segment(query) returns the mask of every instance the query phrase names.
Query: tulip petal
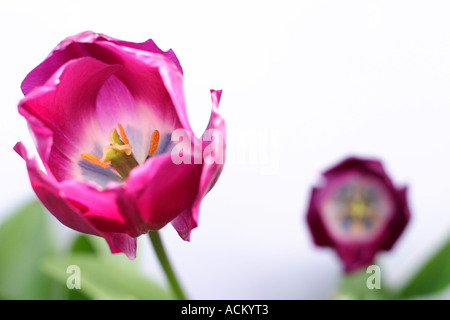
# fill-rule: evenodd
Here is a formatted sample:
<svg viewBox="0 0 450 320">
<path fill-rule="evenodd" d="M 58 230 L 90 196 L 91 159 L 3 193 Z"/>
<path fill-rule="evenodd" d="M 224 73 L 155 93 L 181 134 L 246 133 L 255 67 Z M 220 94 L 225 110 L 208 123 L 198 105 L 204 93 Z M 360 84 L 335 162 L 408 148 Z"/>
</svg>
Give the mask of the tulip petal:
<svg viewBox="0 0 450 320">
<path fill-rule="evenodd" d="M 117 193 L 117 188 L 110 188 L 103 190 L 98 190 L 95 185 L 91 185 L 81 182 L 73 180 L 67 180 L 60 183 L 59 186 L 60 191 L 65 194 L 65 199 L 80 210 L 83 214 L 83 217 L 89 221 L 103 232 L 127 233 L 127 228 L 122 216 L 116 203 Z"/>
<path fill-rule="evenodd" d="M 46 175 L 39 167 L 35 158 L 29 158 L 25 147 L 19 141 L 13 149 L 26 161 L 27 167 L 32 187 L 39 199 L 44 205 L 61 223 L 74 230 L 84 233 L 100 236 L 106 239 L 113 253 L 121 252 L 126 254 L 130 259 L 134 259 L 136 255 L 136 239 L 124 233 L 118 234 L 114 232 L 108 232 L 100 231 L 83 213 L 79 206 L 74 204 L 64 191 L 60 183 L 50 175 Z"/>
<path fill-rule="evenodd" d="M 28 95 L 33 89 L 39 87 L 44 86 L 47 81 L 56 73 L 58 69 L 70 60 L 79 58 L 85 56 L 80 49 L 80 46 L 73 46 L 66 50 L 53 50 L 47 58 L 40 64 L 35 68 L 26 76 L 21 85 L 21 89 L 24 95 Z"/>
<path fill-rule="evenodd" d="M 179 234 L 182 239 L 189 241 L 191 230 L 198 226 L 198 217 L 200 205 L 203 198 L 215 184 L 223 168 L 225 160 L 225 155 L 226 143 L 225 138 L 226 134 L 225 129 L 225 122 L 218 112 L 218 108 L 222 92 L 221 90 L 211 90 L 212 106 L 211 116 L 206 130 L 212 129 L 217 130 L 221 133 L 222 141 L 211 141 L 216 152 L 223 152 L 222 157 L 223 163 L 217 163 L 215 162 L 209 163 L 208 159 L 203 158 L 203 165 L 198 189 L 196 198 L 191 208 L 187 209 L 172 221 L 172 224 Z M 203 143 L 205 143 L 204 135 L 202 138 Z M 203 150 L 205 150 L 205 145 L 203 145 Z"/>
<path fill-rule="evenodd" d="M 334 242 L 330 236 L 327 230 L 320 214 L 318 211 L 319 206 L 318 203 L 318 196 L 320 192 L 320 188 L 312 188 L 308 210 L 306 217 L 308 225 L 311 230 L 315 230 L 311 234 L 313 238 L 314 243 L 319 246 L 334 246 Z"/>
<path fill-rule="evenodd" d="M 47 81 L 57 72 L 59 68 L 69 61 L 83 57 L 90 57 L 84 45 L 86 43 L 93 43 L 99 36 L 99 34 L 90 31 L 86 31 L 67 38 L 62 41 L 56 47 L 48 56 L 45 60 L 30 72 L 23 81 L 21 86 L 22 92 L 26 95 L 30 93 L 34 88 L 44 86 Z"/>
<path fill-rule="evenodd" d="M 74 178 L 81 180 L 94 180 L 103 187 L 108 181 L 119 181 L 119 177 L 108 170 L 91 164 L 81 158 L 80 154 L 84 152 L 101 155 L 107 137 L 101 129 L 96 112 L 96 101 L 97 93 L 108 78 L 122 66 L 116 65 L 109 65 L 89 57 L 85 57 L 68 62 L 54 75 L 47 81 L 45 86 L 35 90 L 20 101 L 19 112 L 29 121 L 31 129 L 37 141 L 38 151 L 47 170 L 51 172 L 58 181 Z"/>
<path fill-rule="evenodd" d="M 178 60 L 172 50 L 165 52 L 158 48 L 152 40 L 141 43 L 135 43 L 118 40 L 105 35 L 88 31 L 67 38 L 57 46 L 45 61 L 28 74 L 22 84 L 22 90 L 26 94 L 30 93 L 35 87 L 42 86 L 61 67 L 70 60 L 86 57 L 90 57 L 113 64 L 123 65 L 123 70 L 115 74 L 122 83 L 127 83 L 127 88 L 135 103 L 139 116 L 132 121 L 136 125 L 123 124 L 130 133 L 134 135 L 135 155 L 139 163 L 145 161 L 145 149 L 148 149 L 152 132 L 158 129 L 162 138 L 157 154 L 165 152 L 170 148 L 168 139 L 175 128 L 183 128 L 190 129 L 185 108 L 184 95 L 182 84 L 182 69 Z M 137 126 L 141 130 L 134 130 Z M 99 101 L 103 100 L 104 94 Z"/>
<path fill-rule="evenodd" d="M 161 131 L 163 126 L 153 120 L 144 121 L 140 114 L 135 101 L 125 84 L 114 75 L 111 75 L 105 82 L 98 93 L 96 105 L 98 119 L 104 133 L 106 135 L 114 128 L 121 124 L 132 147 L 133 154 L 138 163 L 142 164 L 147 159 L 151 137 L 151 133 L 156 130 Z M 165 152 L 170 139 L 170 133 L 161 133 L 161 136 L 158 147 L 158 154 Z"/>
<path fill-rule="evenodd" d="M 183 70 L 179 61 L 172 49 L 167 50 L 169 51 L 164 51 L 159 48 L 152 39 L 150 39 L 142 43 L 137 43 L 118 40 L 112 39 L 114 38 L 107 37 L 108 40 L 118 45 L 133 48 L 144 51 L 160 54 L 172 61 L 179 71 L 183 74 Z"/>
<path fill-rule="evenodd" d="M 142 43 L 129 42 L 116 39 L 103 34 L 95 33 L 91 31 L 86 31 L 67 38 L 58 45 L 45 60 L 28 74 L 22 83 L 21 88 L 24 95 L 27 95 L 30 91 L 36 87 L 42 86 L 62 65 L 71 60 L 86 56 L 89 56 L 84 47 L 83 44 L 90 43 L 94 43 L 97 41 L 109 41 L 121 46 L 127 47 L 149 52 L 160 54 L 172 61 L 181 73 L 184 73 L 178 59 L 172 49 L 165 51 L 162 50 L 150 39 Z"/>
<path fill-rule="evenodd" d="M 170 154 L 166 154 L 150 158 L 147 162 L 133 170 L 128 179 L 125 187 L 127 192 L 127 197 L 133 198 L 141 222 L 137 225 L 145 225 L 145 229 L 150 230 L 158 230 L 178 216 L 186 208 L 191 207 L 196 197 L 199 188 L 200 178 L 202 171 L 202 165 L 198 164 L 175 164 L 172 160 Z"/>
<path fill-rule="evenodd" d="M 335 248 L 338 255 L 342 261 L 345 261 L 344 266 L 344 272 L 348 273 L 352 272 L 361 268 L 366 267 L 374 262 L 375 255 L 378 250 L 378 248 L 371 246 L 365 246 L 357 243 L 351 244 L 341 245 L 337 243 Z"/>
<path fill-rule="evenodd" d="M 332 178 L 350 170 L 369 174 L 374 176 L 378 176 L 389 188 L 390 190 L 395 192 L 395 186 L 393 185 L 391 180 L 385 171 L 381 162 L 375 159 L 366 159 L 363 163 L 358 157 L 349 157 L 338 164 L 332 168 L 323 172 L 323 176 L 328 179 L 332 179 Z"/>
<path fill-rule="evenodd" d="M 403 187 L 397 191 L 397 197 L 398 201 L 396 211 L 392 216 L 390 223 L 389 221 L 390 227 L 389 232 L 385 232 L 381 238 L 381 242 L 380 247 L 384 250 L 390 250 L 403 232 L 407 225 L 410 219 L 411 213 L 408 205 L 407 196 L 407 187 Z"/>
<path fill-rule="evenodd" d="M 97 42 L 95 46 L 89 47 L 89 53 L 96 58 L 109 61 L 111 63 L 123 65 L 123 68 L 117 71 L 115 75 L 122 83 L 126 84 L 128 90 L 135 102 L 139 116 L 138 121 L 143 137 L 142 145 L 149 146 L 151 135 L 154 130 L 158 130 L 163 137 L 170 136 L 173 130 L 179 128 L 190 129 L 185 108 L 184 95 L 182 84 L 182 75 L 175 65 L 170 60 L 159 54 L 123 47 L 111 42 Z"/>
</svg>

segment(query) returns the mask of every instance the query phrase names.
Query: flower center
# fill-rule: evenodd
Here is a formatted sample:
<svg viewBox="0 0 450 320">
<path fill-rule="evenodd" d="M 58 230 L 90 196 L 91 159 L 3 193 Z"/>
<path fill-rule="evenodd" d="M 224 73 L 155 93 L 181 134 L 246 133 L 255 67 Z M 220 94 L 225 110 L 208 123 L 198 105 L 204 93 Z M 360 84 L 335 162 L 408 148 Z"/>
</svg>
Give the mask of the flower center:
<svg viewBox="0 0 450 320">
<path fill-rule="evenodd" d="M 128 177 L 132 169 L 139 165 L 132 152 L 132 146 L 127 137 L 123 127 L 119 122 L 118 127 L 120 134 L 118 132 L 115 128 L 109 132 L 108 137 L 109 144 L 104 147 L 102 158 L 89 153 L 82 153 L 80 157 L 98 166 L 105 168 L 110 168 L 113 170 L 124 180 Z M 158 130 L 155 130 L 152 135 L 148 155 L 150 158 L 157 151 L 160 135 Z"/>
<path fill-rule="evenodd" d="M 377 179 L 357 173 L 350 173 L 346 175 L 339 177 L 327 185 L 320 203 L 320 212 L 323 218 L 324 223 L 331 236 L 339 241 L 360 242 L 367 242 L 371 241 L 382 231 L 394 209 L 394 201 L 388 189 Z"/>
<path fill-rule="evenodd" d="M 375 190 L 371 188 L 355 187 L 344 186 L 337 193 L 336 201 L 338 202 L 340 208 L 339 213 L 339 219 L 343 228 L 348 231 L 359 232 L 367 231 L 373 228 L 375 223 L 379 217 L 379 213 L 376 205 L 378 196 Z"/>
</svg>

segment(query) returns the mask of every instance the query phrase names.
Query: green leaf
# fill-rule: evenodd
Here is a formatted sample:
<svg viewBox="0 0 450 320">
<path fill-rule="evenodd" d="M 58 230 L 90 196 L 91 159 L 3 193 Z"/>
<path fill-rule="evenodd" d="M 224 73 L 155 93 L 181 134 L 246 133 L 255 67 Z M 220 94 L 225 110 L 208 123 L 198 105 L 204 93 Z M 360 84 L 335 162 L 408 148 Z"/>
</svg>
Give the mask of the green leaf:
<svg viewBox="0 0 450 320">
<path fill-rule="evenodd" d="M 72 244 L 71 254 L 77 254 L 82 253 L 96 255 L 98 254 L 98 250 L 93 242 L 92 236 L 84 234 L 78 234 L 75 238 Z M 68 290 L 66 284 L 60 284 L 66 289 L 64 289 L 67 293 L 67 298 L 70 300 L 88 300 L 91 298 L 85 294 L 82 290 Z"/>
<path fill-rule="evenodd" d="M 54 250 L 49 232 L 49 227 L 47 223 L 44 208 L 38 201 L 31 201 L 22 207 L 16 212 L 6 219 L 0 227 L 0 296 L 5 299 L 48 299 L 52 297 L 52 294 L 54 282 L 40 271 L 39 265 L 42 259 L 53 254 Z"/>
<path fill-rule="evenodd" d="M 68 267 L 73 265 L 78 266 L 80 271 L 79 276 L 80 289 L 75 288 L 70 290 L 80 290 L 84 295 L 93 299 L 115 300 L 132 299 L 146 300 L 155 299 L 161 300 L 166 299 L 172 299 L 168 292 L 159 285 L 149 279 L 140 272 L 134 261 L 130 261 L 124 257 L 116 255 L 102 256 L 96 256 L 92 254 L 81 253 L 64 256 L 51 257 L 45 261 L 42 266 L 44 272 L 58 281 L 65 284 L 69 278 L 77 276 L 76 272 L 68 272 Z"/>
<path fill-rule="evenodd" d="M 400 298 L 405 299 L 434 294 L 438 293 L 449 286 L 450 282 L 450 238 L 429 258 L 409 281 L 403 287 L 399 294 Z"/>
<path fill-rule="evenodd" d="M 343 300 L 379 300 L 392 299 L 394 295 L 382 279 L 380 270 L 362 269 L 342 276 L 339 283 L 335 298 Z M 373 280 L 376 275 L 375 272 L 379 272 L 379 278 L 375 281 L 379 281 L 379 287 L 373 286 L 369 286 L 367 282 L 374 284 Z"/>
<path fill-rule="evenodd" d="M 91 240 L 91 236 L 89 236 L 85 234 L 78 234 L 72 244 L 72 247 L 71 252 L 74 253 L 90 253 L 95 255 L 97 252 L 97 250 L 95 246 L 92 242 Z"/>
</svg>

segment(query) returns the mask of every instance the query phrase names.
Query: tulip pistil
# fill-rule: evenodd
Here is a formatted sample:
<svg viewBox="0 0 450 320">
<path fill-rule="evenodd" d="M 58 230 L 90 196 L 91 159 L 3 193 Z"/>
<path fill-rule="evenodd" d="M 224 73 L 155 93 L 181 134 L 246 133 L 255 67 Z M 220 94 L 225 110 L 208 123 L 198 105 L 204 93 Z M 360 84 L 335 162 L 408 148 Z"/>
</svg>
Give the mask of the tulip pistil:
<svg viewBox="0 0 450 320">
<path fill-rule="evenodd" d="M 128 177 L 132 169 L 138 166 L 139 164 L 132 153 L 132 147 L 123 127 L 119 122 L 118 127 L 120 134 L 118 132 L 115 128 L 109 132 L 108 137 L 109 145 L 105 146 L 103 150 L 103 154 L 101 158 L 88 153 L 82 153 L 81 157 L 91 163 L 104 168 L 112 167 L 124 180 Z M 152 135 L 148 155 L 150 158 L 157 150 L 160 137 L 159 131 L 155 130 Z"/>
<path fill-rule="evenodd" d="M 88 153 L 82 153 L 80 157 L 96 165 L 106 168 L 111 167 L 125 180 L 129 175 L 132 169 L 139 165 L 132 153 L 132 147 L 121 124 L 118 124 L 120 135 L 115 128 L 110 131 L 108 135 L 109 145 L 105 146 L 103 150 L 103 154 L 101 158 Z"/>
</svg>

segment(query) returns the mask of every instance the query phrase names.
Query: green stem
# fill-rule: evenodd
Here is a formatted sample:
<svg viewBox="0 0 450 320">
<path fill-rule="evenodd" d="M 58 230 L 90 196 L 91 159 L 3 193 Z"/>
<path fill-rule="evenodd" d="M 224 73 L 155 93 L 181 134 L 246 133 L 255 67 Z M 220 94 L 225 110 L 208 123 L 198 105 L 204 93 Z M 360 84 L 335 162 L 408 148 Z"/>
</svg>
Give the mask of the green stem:
<svg viewBox="0 0 450 320">
<path fill-rule="evenodd" d="M 185 300 L 187 299 L 182 289 L 172 268 L 162 243 L 161 238 L 158 231 L 150 231 L 149 236 L 157 256 L 162 267 L 166 275 L 173 292 L 176 298 L 180 300 Z"/>
</svg>

